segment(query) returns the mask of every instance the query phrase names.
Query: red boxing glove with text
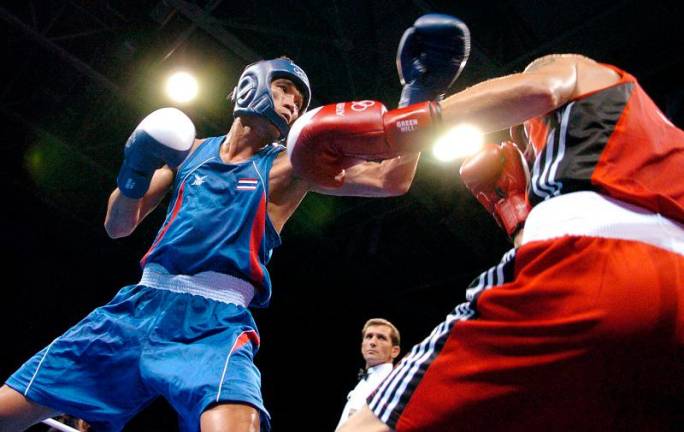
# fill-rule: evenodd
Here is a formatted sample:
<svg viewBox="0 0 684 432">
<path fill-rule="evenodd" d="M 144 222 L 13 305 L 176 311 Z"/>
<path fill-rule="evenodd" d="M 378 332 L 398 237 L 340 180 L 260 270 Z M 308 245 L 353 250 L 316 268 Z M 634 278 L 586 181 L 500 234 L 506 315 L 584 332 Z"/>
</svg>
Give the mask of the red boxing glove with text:
<svg viewBox="0 0 684 432">
<path fill-rule="evenodd" d="M 486 144 L 481 151 L 466 159 L 461 166 L 460 171 L 461 178 L 466 186 L 477 199 L 493 216 L 499 225 L 505 230 L 509 237 L 513 238 L 516 232 L 523 226 L 531 208 L 526 197 L 527 188 L 529 181 L 529 170 L 520 151 L 514 143 L 509 141 L 503 141 L 500 146 L 493 144 Z"/>
<path fill-rule="evenodd" d="M 424 102 L 388 112 L 385 106 L 378 101 L 364 100 L 326 105 L 308 112 L 294 123 L 287 139 L 287 149 L 295 175 L 324 187 L 341 187 L 344 181 L 344 169 L 364 161 L 377 161 L 392 158 L 403 153 L 419 151 L 430 143 L 433 132 L 432 123 L 439 118 L 438 104 L 431 102 Z"/>
</svg>

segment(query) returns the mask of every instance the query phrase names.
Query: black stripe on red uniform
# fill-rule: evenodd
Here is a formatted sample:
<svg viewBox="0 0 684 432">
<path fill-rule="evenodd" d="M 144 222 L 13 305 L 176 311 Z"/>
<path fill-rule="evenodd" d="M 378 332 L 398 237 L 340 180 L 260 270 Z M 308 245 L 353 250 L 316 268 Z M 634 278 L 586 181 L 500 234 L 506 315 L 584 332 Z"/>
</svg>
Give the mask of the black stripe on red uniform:
<svg viewBox="0 0 684 432">
<path fill-rule="evenodd" d="M 538 154 L 533 168 L 532 177 L 535 184 L 531 184 L 529 196 L 530 202 L 533 206 L 542 201 L 562 194 L 585 190 L 596 190 L 595 186 L 591 183 L 591 179 L 602 153 L 615 129 L 617 124 L 634 89 L 634 83 L 624 83 L 598 92 L 565 105 L 544 117 L 549 126 L 548 130 L 552 137 L 547 137 L 546 144 Z"/>
</svg>

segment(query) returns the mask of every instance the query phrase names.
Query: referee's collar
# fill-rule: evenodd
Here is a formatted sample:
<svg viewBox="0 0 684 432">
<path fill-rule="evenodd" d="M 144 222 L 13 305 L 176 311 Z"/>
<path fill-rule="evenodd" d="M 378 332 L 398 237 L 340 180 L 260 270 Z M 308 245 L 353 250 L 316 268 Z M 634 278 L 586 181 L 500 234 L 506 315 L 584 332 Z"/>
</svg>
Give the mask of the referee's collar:
<svg viewBox="0 0 684 432">
<path fill-rule="evenodd" d="M 384 363 L 373 366 L 369 368 L 368 367 L 367 374 L 369 376 L 379 372 L 390 370 L 393 368 L 393 364 L 390 362 L 386 363 Z"/>
</svg>

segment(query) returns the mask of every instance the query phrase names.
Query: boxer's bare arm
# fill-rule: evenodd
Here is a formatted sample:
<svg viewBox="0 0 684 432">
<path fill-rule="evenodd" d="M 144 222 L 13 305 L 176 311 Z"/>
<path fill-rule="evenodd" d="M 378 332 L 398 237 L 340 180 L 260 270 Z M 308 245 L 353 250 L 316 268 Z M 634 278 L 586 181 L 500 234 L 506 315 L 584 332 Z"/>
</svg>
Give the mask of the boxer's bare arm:
<svg viewBox="0 0 684 432">
<path fill-rule="evenodd" d="M 308 191 L 313 191 L 327 195 L 350 196 L 383 197 L 400 195 L 407 192 L 414 178 L 419 158 L 419 153 L 406 154 L 379 162 L 363 162 L 346 170 L 344 176 L 344 185 L 339 188 L 324 188 L 298 178 L 294 176 L 289 157 L 284 151 L 276 159 L 271 170 L 269 181 L 270 194 L 268 211 L 269 217 L 277 230 L 280 231 L 285 223 L 294 212 Z"/>
<path fill-rule="evenodd" d="M 363 162 L 346 169 L 343 174 L 344 184 L 338 188 L 327 188 L 313 184 L 309 185 L 310 190 L 327 195 L 344 196 L 385 197 L 402 195 L 408 191 L 414 178 L 420 153 L 409 153 L 377 162 Z"/>
<path fill-rule="evenodd" d="M 134 199 L 124 196 L 117 187 L 109 196 L 107 211 L 105 218 L 104 226 L 107 233 L 111 238 L 118 238 L 130 235 L 142 220 L 157 207 L 172 186 L 176 171 L 166 165 L 155 171 L 147 191 L 141 199 Z M 191 151 L 192 153 L 203 140 L 195 140 Z"/>
<path fill-rule="evenodd" d="M 171 186 L 175 174 L 173 170 L 166 165 L 156 171 L 153 176 L 148 190 L 141 199 L 135 199 L 129 198 L 122 194 L 117 187 L 111 194 L 108 201 L 108 207 L 104 225 L 107 234 L 112 238 L 118 238 L 130 235 L 144 218 L 148 214 L 159 204 Z"/>
<path fill-rule="evenodd" d="M 0 386 L 0 431 L 19 430 L 24 430 L 30 426 L 44 419 L 58 415 L 58 411 L 38 404 L 28 399 L 22 394 L 6 385 Z"/>
<path fill-rule="evenodd" d="M 274 226 L 276 231 L 280 232 L 287 221 L 292 215 L 299 205 L 309 190 L 308 183 L 294 177 L 292 171 L 292 166 L 286 152 L 281 152 L 274 161 L 269 176 L 269 192 L 267 212 L 270 219 Z"/>
<path fill-rule="evenodd" d="M 476 125 L 486 133 L 508 128 L 536 116 L 542 115 L 555 109 L 579 95 L 607 87 L 617 82 L 619 78 L 614 71 L 588 58 L 578 55 L 550 55 L 538 59 L 531 63 L 524 72 L 488 80 L 453 95 L 441 102 L 443 123 L 449 124 L 470 123 Z"/>
</svg>

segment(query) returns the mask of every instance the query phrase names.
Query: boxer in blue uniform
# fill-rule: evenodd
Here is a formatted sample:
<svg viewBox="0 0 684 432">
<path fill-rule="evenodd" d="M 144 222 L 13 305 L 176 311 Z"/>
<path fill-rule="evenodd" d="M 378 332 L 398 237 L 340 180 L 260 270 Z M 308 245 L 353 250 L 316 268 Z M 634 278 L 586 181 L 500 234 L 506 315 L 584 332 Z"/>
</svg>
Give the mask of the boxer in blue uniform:
<svg viewBox="0 0 684 432">
<path fill-rule="evenodd" d="M 360 196 L 391 196 L 406 193 L 413 179 L 420 153 L 406 152 L 370 162 L 341 160 L 327 163 L 325 169 L 338 173 L 333 182 L 318 182 L 300 174 L 315 172 L 317 157 L 299 163 L 296 171 L 290 157 L 298 139 L 307 142 L 296 149 L 299 156 L 325 148 L 308 148 L 307 132 L 318 121 L 304 118 L 294 127 L 288 153 L 283 145 L 293 123 L 307 110 L 312 95 L 305 71 L 285 57 L 248 65 L 232 94 L 235 118 L 227 135 L 197 141 L 193 124 L 181 111 L 163 107 L 144 118 L 126 143 L 124 161 L 108 204 L 104 227 L 112 238 L 128 236 L 171 190 L 172 196 L 165 221 L 141 263 L 143 274 L 139 284 L 124 287 L 109 304 L 97 309 L 30 359 L 0 387 L 0 430 L 19 430 L 62 411 L 86 420 L 97 430 L 121 430 L 128 420 L 157 396 L 163 396 L 178 412 L 182 431 L 244 431 L 269 430 L 270 418 L 261 398 L 260 375 L 252 360 L 259 347 L 259 334 L 248 307 L 267 307 L 272 285 L 266 266 L 273 249 L 280 244 L 279 232 L 309 191 L 335 195 Z M 432 49 L 421 61 L 405 60 L 401 105 L 439 97 L 460 73 L 468 55 L 467 29 L 461 21 L 444 15 L 430 14 L 417 21 L 415 36 L 403 42 L 420 51 L 423 44 Z M 325 134 L 326 118 L 315 129 Z"/>
<path fill-rule="evenodd" d="M 252 64 L 245 69 L 233 93 L 235 119 L 227 135 L 197 141 L 192 123 L 182 112 L 169 107 L 154 112 L 142 121 L 126 143 L 124 162 L 109 201 L 104 227 L 112 238 L 128 236 L 169 190 L 172 194 L 167 216 L 148 252 L 141 260 L 143 274 L 140 283 L 123 288 L 110 303 L 97 309 L 26 362 L 0 389 L 0 430 L 22 430 L 43 419 L 64 412 L 85 419 L 97 430 L 120 431 L 129 419 L 159 395 L 164 397 L 178 413 L 182 431 L 240 431 L 269 430 L 270 419 L 261 397 L 260 374 L 252 360 L 259 347 L 259 334 L 248 307 L 264 307 L 270 302 L 271 284 L 266 265 L 274 248 L 280 244 L 279 232 L 309 190 L 338 195 L 386 196 L 406 193 L 413 179 L 419 154 L 406 154 L 377 163 L 366 162 L 346 170 L 342 188 L 329 189 L 295 177 L 285 147 L 280 143 L 289 132 L 289 127 L 307 108 L 312 97 L 308 79 L 303 70 L 286 57 Z"/>
</svg>

